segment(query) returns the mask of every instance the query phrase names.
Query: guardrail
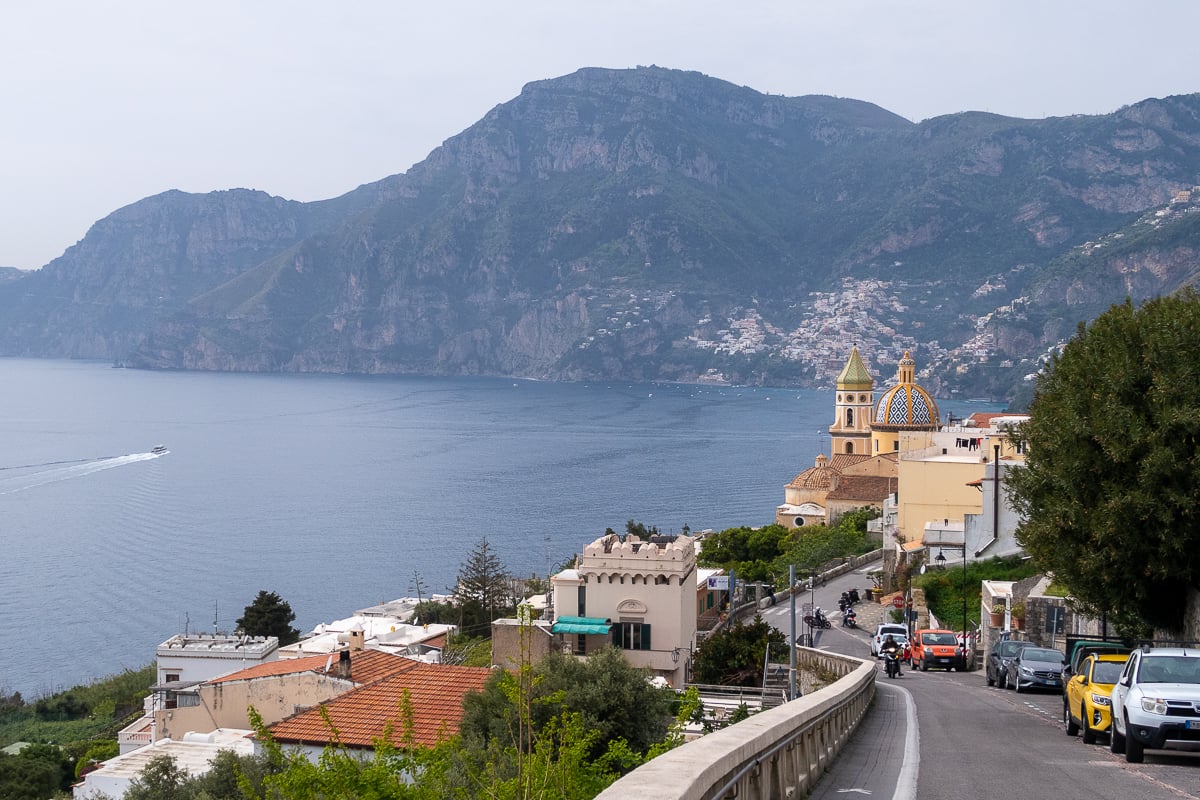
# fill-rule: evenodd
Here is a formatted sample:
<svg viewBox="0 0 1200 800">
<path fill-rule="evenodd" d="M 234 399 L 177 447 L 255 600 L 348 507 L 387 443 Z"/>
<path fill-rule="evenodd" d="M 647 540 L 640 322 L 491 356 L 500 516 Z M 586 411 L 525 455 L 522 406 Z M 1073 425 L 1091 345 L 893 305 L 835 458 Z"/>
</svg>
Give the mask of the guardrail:
<svg viewBox="0 0 1200 800">
<path fill-rule="evenodd" d="M 599 795 L 598 800 L 718 800 L 735 797 L 739 800 L 806 796 L 859 725 L 875 694 L 876 663 L 808 648 L 797 648 L 797 663 L 806 669 L 829 672 L 840 676 L 833 684 L 664 753 L 624 776 Z"/>
</svg>

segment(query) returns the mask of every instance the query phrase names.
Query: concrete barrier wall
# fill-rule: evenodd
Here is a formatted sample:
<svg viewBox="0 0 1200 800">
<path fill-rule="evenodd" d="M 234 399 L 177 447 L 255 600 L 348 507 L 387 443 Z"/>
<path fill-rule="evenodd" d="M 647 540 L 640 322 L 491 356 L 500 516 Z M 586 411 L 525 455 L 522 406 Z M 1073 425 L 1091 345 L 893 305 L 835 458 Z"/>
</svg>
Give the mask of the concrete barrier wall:
<svg viewBox="0 0 1200 800">
<path fill-rule="evenodd" d="M 853 733 L 874 698 L 876 663 L 807 648 L 797 648 L 797 666 L 809 670 L 817 670 L 841 676 L 833 683 L 817 691 L 761 713 L 665 753 L 623 777 L 598 796 L 600 800 L 717 800 L 725 796 L 748 800 L 806 796 Z"/>
</svg>

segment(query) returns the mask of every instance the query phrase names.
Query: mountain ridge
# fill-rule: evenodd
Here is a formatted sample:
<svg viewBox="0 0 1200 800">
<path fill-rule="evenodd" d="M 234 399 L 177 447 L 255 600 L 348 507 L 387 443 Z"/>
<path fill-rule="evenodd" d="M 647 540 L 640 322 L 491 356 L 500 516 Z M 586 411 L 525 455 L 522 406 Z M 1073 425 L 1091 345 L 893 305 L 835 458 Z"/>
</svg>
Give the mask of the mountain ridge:
<svg viewBox="0 0 1200 800">
<path fill-rule="evenodd" d="M 1146 100 L 1104 115 L 1023 120 L 970 111 L 914 123 L 868 102 L 816 95 L 793 98 L 765 94 L 697 73 L 652 67 L 629 70 L 586 68 L 561 78 L 533 81 L 409 169 L 327 200 L 304 204 L 241 188 L 197 196 L 168 191 L 115 211 L 39 272 L 0 285 L 0 354 L 111 359 L 148 368 L 504 375 L 571 380 L 617 378 L 824 386 L 852 340 L 872 349 L 876 374 L 888 376 L 899 350 L 915 348 L 936 386 L 949 393 L 1013 395 L 1052 348 L 1123 286 L 1144 297 L 1194 279 L 1194 232 L 1184 225 L 1170 255 L 1125 250 L 1127 281 L 1089 281 L 1089 271 L 1112 272 L 1111 263 L 1071 256 L 1075 247 L 1113 235 L 1200 185 L 1200 94 Z"/>
</svg>

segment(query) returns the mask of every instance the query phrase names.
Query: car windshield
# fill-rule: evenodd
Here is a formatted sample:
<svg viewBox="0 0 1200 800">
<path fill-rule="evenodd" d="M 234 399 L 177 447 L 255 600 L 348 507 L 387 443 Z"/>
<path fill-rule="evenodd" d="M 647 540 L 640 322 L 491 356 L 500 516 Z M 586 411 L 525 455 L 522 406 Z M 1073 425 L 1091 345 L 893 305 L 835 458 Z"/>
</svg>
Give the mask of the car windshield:
<svg viewBox="0 0 1200 800">
<path fill-rule="evenodd" d="M 957 645 L 957 637 L 952 633 L 924 633 L 921 638 L 922 644 L 927 645 Z"/>
<path fill-rule="evenodd" d="M 1123 662 L 1097 662 L 1093 669 L 1091 679 L 1093 683 L 1110 684 L 1115 684 L 1119 678 L 1125 666 Z"/>
<path fill-rule="evenodd" d="M 1015 655 L 1023 648 L 1027 646 L 1027 643 L 1022 641 L 1007 641 L 999 643 L 998 654 L 1003 657 L 1010 657 Z"/>
<path fill-rule="evenodd" d="M 1143 659 L 1139 669 L 1138 680 L 1143 683 L 1187 683 L 1200 684 L 1200 657 L 1190 656 L 1157 656 Z"/>
<path fill-rule="evenodd" d="M 885 638 L 889 635 L 897 639 L 907 639 L 907 631 L 903 629 L 884 629 L 879 632 L 880 637 Z"/>
<path fill-rule="evenodd" d="M 1050 662 L 1061 663 L 1063 660 L 1063 654 L 1056 650 L 1028 647 L 1021 651 L 1020 657 L 1022 661 Z"/>
</svg>

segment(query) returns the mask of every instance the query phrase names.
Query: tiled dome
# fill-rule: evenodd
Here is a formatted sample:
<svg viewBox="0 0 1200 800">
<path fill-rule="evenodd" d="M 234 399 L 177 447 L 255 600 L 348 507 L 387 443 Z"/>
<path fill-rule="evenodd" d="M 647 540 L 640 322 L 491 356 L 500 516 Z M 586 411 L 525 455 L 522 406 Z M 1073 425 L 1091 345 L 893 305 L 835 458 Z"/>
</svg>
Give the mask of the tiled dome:
<svg viewBox="0 0 1200 800">
<path fill-rule="evenodd" d="M 816 458 L 815 465 L 796 476 L 787 488 L 804 489 L 827 490 L 833 485 L 839 471 L 829 466 L 827 457 L 819 453 Z"/>
<path fill-rule="evenodd" d="M 878 401 L 872 425 L 880 428 L 900 430 L 913 430 L 936 429 L 939 424 L 939 413 L 935 402 L 925 389 L 913 382 L 915 362 L 907 350 L 899 363 L 898 383 L 884 392 Z"/>
</svg>

